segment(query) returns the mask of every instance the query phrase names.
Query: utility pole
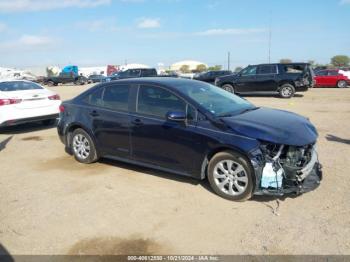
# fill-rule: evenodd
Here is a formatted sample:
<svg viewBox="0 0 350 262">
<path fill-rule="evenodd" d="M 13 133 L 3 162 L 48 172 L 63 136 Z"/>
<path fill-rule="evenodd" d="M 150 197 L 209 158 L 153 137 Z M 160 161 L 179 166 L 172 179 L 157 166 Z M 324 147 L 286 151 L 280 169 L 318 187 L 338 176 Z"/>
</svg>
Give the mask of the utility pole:
<svg viewBox="0 0 350 262">
<path fill-rule="evenodd" d="M 268 49 L 268 62 L 270 65 L 271 61 L 271 48 L 272 32 L 272 13 L 270 10 L 269 17 L 269 35 L 268 46 L 269 44 Z"/>
<path fill-rule="evenodd" d="M 228 66 L 228 70 L 230 70 L 230 61 L 231 63 L 230 59 L 231 61 L 230 52 L 228 52 L 228 61 L 227 62 Z"/>
</svg>

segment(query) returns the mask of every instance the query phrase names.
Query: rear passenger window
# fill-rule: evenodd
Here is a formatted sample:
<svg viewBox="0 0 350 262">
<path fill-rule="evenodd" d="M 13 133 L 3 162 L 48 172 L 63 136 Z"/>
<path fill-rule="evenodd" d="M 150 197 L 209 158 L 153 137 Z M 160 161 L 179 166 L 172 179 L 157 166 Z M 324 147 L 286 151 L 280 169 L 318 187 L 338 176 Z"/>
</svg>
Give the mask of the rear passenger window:
<svg viewBox="0 0 350 262">
<path fill-rule="evenodd" d="M 99 88 L 87 96 L 82 100 L 88 104 L 95 106 L 102 106 L 103 104 L 102 100 L 103 88 Z"/>
<path fill-rule="evenodd" d="M 143 71 L 143 76 L 146 77 L 152 77 L 157 75 L 157 74 L 156 70 L 152 69 L 147 69 Z"/>
<path fill-rule="evenodd" d="M 319 71 L 315 73 L 317 74 L 315 75 L 320 76 L 325 76 L 329 73 L 326 71 Z"/>
<path fill-rule="evenodd" d="M 186 104 L 184 101 L 165 89 L 156 87 L 148 86 L 141 86 L 139 90 L 138 99 L 137 112 L 139 113 L 165 118 L 167 112 L 172 111 L 179 111 L 186 112 Z"/>
<path fill-rule="evenodd" d="M 262 66 L 259 66 L 258 70 L 258 74 L 276 74 L 277 72 L 277 70 L 276 65 L 266 65 Z"/>
<path fill-rule="evenodd" d="M 338 71 L 328 71 L 328 75 L 331 76 L 337 76 L 338 75 Z"/>
<path fill-rule="evenodd" d="M 129 102 L 129 86 L 127 85 L 116 85 L 114 86 L 107 86 L 104 91 L 103 96 L 103 107 L 109 109 L 119 111 L 128 111 L 129 105 L 128 100 Z"/>
</svg>

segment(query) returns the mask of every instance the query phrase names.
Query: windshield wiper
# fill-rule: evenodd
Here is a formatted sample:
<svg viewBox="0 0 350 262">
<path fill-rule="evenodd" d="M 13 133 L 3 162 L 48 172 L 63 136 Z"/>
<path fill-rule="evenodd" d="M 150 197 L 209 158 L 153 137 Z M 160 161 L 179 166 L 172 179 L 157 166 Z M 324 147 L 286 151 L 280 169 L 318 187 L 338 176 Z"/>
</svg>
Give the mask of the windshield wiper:
<svg viewBox="0 0 350 262">
<path fill-rule="evenodd" d="M 235 114 L 229 113 L 222 113 L 224 114 L 219 114 L 218 117 L 230 117 L 234 115 Z"/>
<path fill-rule="evenodd" d="M 243 110 L 238 114 L 243 114 L 247 112 L 256 110 L 260 108 L 261 107 L 254 107 L 252 108 L 248 108 Z"/>
</svg>

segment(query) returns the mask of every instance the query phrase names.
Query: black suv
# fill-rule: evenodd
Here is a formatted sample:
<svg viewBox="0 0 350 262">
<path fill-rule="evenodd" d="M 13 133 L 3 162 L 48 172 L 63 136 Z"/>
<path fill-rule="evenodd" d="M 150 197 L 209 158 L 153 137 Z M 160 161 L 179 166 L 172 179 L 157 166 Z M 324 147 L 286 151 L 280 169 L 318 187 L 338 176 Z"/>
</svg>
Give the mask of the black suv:
<svg viewBox="0 0 350 262">
<path fill-rule="evenodd" d="M 219 77 L 229 75 L 233 74 L 232 73 L 232 71 L 226 70 L 218 70 L 216 71 L 209 71 L 201 73 L 198 74 L 194 76 L 194 79 L 197 80 L 206 82 L 210 83 L 214 83 L 216 78 Z"/>
<path fill-rule="evenodd" d="M 112 75 L 106 78 L 107 82 L 110 81 L 114 80 L 131 78 L 148 77 L 155 77 L 157 76 L 157 72 L 156 69 L 152 68 L 136 68 L 134 69 L 128 69 L 124 71 L 119 71 L 112 74 Z"/>
<path fill-rule="evenodd" d="M 295 92 L 302 92 L 307 91 L 309 87 L 313 87 L 314 83 L 313 77 L 315 76 L 310 64 L 304 63 L 290 63 L 288 64 L 270 64 L 250 65 L 237 74 L 228 76 L 219 77 L 215 80 L 215 84 L 229 92 L 242 94 L 257 93 L 278 93 L 283 98 L 290 98 L 294 96 Z"/>
</svg>

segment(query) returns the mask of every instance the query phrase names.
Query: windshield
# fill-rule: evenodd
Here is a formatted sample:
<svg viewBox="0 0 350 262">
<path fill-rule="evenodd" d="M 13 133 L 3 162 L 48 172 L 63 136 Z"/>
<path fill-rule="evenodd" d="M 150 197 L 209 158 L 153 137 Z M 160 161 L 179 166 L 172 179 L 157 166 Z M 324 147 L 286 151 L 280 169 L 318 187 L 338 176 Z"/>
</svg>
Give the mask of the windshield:
<svg viewBox="0 0 350 262">
<path fill-rule="evenodd" d="M 248 110 L 256 108 L 253 104 L 241 98 L 218 87 L 208 84 L 200 82 L 194 82 L 189 85 L 178 86 L 177 88 L 183 93 L 188 96 L 207 110 L 216 116 L 221 117 L 230 116 L 244 112 Z"/>
<path fill-rule="evenodd" d="M 7 92 L 13 91 L 17 91 L 32 90 L 43 89 L 41 86 L 33 82 L 15 81 L 12 81 L 8 82 L 4 82 L 0 83 L 0 91 Z"/>
</svg>

